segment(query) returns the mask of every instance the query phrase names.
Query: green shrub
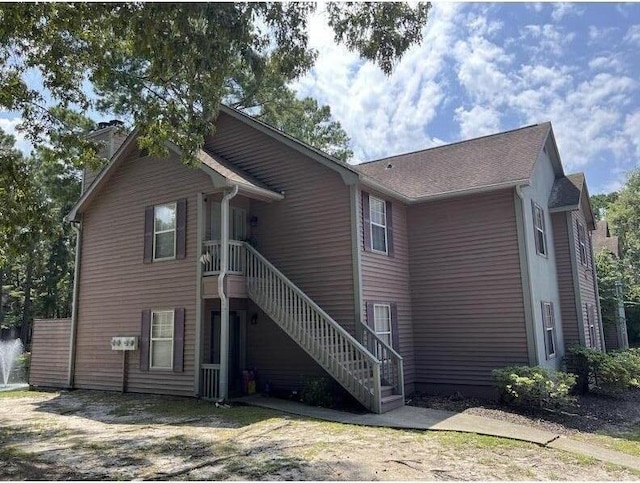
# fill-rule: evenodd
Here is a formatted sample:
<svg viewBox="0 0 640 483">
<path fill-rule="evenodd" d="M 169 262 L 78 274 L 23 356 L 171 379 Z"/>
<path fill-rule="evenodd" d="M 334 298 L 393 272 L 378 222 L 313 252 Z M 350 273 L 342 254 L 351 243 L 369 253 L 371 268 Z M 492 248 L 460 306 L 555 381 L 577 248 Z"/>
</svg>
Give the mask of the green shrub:
<svg viewBox="0 0 640 483">
<path fill-rule="evenodd" d="M 516 366 L 509 366 L 502 369 L 497 369 L 493 371 L 494 382 L 500 392 L 501 400 L 509 404 L 542 407 L 549 407 L 569 405 L 573 402 L 570 392 L 576 381 L 576 376 L 572 374 L 550 370 L 542 367 Z"/>
<path fill-rule="evenodd" d="M 302 399 L 304 403 L 314 406 L 327 407 L 331 407 L 333 403 L 333 398 L 330 386 L 328 380 L 323 377 L 310 377 L 305 379 L 302 394 Z"/>
<path fill-rule="evenodd" d="M 636 349 L 604 353 L 594 349 L 579 346 L 575 346 L 568 349 L 565 359 L 568 371 L 577 373 L 581 392 L 591 391 L 612 396 L 618 395 L 633 387 L 640 387 L 640 351 Z"/>
</svg>

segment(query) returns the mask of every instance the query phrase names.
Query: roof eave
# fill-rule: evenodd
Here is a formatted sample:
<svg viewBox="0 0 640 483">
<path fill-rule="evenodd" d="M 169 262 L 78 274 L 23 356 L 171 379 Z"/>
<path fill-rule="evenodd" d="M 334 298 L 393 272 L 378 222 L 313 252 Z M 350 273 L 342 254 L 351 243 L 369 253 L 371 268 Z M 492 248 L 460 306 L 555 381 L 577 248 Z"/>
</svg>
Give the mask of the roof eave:
<svg viewBox="0 0 640 483">
<path fill-rule="evenodd" d="M 419 203 L 429 201 L 440 200 L 471 195 L 478 194 L 510 188 L 514 188 L 517 186 L 526 186 L 530 185 L 530 179 L 521 179 L 519 180 L 515 180 L 488 185 L 440 193 L 412 199 L 412 203 Z"/>
<path fill-rule="evenodd" d="M 513 188 L 517 186 L 526 186 L 530 185 L 530 179 L 515 180 L 477 187 L 465 189 L 439 193 L 432 195 L 417 197 L 409 197 L 398 192 L 383 185 L 374 179 L 361 173 L 361 183 L 374 189 L 383 194 L 387 194 L 408 204 L 413 204 L 459 197 L 495 191 L 502 189 Z"/>
<path fill-rule="evenodd" d="M 570 205 L 558 206 L 553 208 L 549 208 L 549 212 L 551 213 L 555 213 L 571 211 L 576 211 L 580 209 L 580 208 L 579 204 L 575 205 Z"/>
</svg>

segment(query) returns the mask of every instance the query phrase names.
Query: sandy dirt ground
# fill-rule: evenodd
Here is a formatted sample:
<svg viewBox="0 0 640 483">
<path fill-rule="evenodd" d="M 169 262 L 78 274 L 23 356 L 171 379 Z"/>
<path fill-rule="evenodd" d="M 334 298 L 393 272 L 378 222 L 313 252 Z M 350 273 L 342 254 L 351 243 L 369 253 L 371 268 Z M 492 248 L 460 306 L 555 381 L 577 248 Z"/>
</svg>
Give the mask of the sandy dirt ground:
<svg viewBox="0 0 640 483">
<path fill-rule="evenodd" d="M 0 478 L 7 480 L 24 479 L 89 479 L 316 480 L 639 480 L 640 474 L 588 458 L 530 444 L 495 438 L 456 433 L 408 431 L 360 427 L 303 419 L 261 409 L 245 407 L 217 408 L 211 403 L 186 399 L 83 391 L 67 393 L 23 393 L 18 397 L 0 397 Z"/>
</svg>

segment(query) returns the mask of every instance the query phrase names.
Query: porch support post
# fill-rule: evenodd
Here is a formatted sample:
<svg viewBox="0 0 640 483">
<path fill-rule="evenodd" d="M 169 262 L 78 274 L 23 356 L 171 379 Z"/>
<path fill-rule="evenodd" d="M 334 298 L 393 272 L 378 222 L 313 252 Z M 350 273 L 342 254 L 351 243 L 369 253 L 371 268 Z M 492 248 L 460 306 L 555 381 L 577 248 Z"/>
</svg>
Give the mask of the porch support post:
<svg viewBox="0 0 640 483">
<path fill-rule="evenodd" d="M 197 228 L 196 245 L 196 284 L 195 319 L 195 348 L 194 375 L 195 379 L 194 390 L 196 398 L 201 395 L 201 378 L 202 348 L 202 317 L 203 313 L 202 284 L 202 262 L 201 258 L 202 250 L 202 244 L 204 237 L 204 227 L 203 218 L 204 214 L 203 199 L 203 193 L 197 193 L 197 211 L 196 224 Z"/>
<path fill-rule="evenodd" d="M 229 301 L 225 291 L 225 277 L 228 269 L 229 247 L 229 200 L 238 194 L 238 187 L 236 184 L 232 190 L 224 195 L 221 202 L 221 209 L 220 270 L 218 278 L 218 290 L 220 298 L 221 314 L 220 355 L 219 397 L 222 401 L 228 399 L 228 371 L 229 363 L 228 359 L 229 349 Z"/>
</svg>

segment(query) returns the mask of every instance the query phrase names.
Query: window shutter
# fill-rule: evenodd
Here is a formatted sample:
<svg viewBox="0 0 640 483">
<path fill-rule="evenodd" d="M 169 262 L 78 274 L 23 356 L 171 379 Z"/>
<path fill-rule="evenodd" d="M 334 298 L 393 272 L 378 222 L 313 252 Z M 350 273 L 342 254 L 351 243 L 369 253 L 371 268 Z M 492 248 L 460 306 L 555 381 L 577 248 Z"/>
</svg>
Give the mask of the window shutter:
<svg viewBox="0 0 640 483">
<path fill-rule="evenodd" d="M 366 302 L 366 322 L 367 326 L 374 330 L 375 330 L 374 323 L 374 306 L 373 302 Z"/>
<path fill-rule="evenodd" d="M 187 199 L 181 199 L 177 201 L 176 226 L 176 259 L 184 259 L 186 256 L 186 217 Z"/>
<path fill-rule="evenodd" d="M 557 353 L 558 355 L 558 350 L 557 333 L 555 321 L 555 311 L 553 303 L 551 301 L 550 305 L 551 309 L 551 314 L 550 327 L 553 328 L 552 334 L 553 336 L 553 341 L 556 355 Z"/>
<path fill-rule="evenodd" d="M 176 372 L 183 372 L 184 348 L 184 334 L 185 312 L 185 308 L 176 308 L 174 314 L 174 326 L 173 371 Z"/>
<path fill-rule="evenodd" d="M 153 246 L 154 224 L 154 206 L 149 206 L 145 208 L 144 236 L 144 248 L 143 263 L 151 263 L 153 256 Z"/>
<path fill-rule="evenodd" d="M 391 315 L 391 319 L 392 341 L 392 345 L 395 350 L 399 352 L 399 341 L 398 318 L 398 311 L 396 303 L 390 303 Z"/>
<path fill-rule="evenodd" d="M 362 191 L 362 211 L 363 221 L 364 243 L 364 251 L 371 251 L 371 227 L 370 216 L 369 193 Z"/>
<path fill-rule="evenodd" d="M 539 240 L 537 231 L 536 226 L 536 210 L 534 201 L 532 199 L 531 203 L 532 211 L 532 218 L 533 228 L 534 238 L 535 242 L 536 252 L 539 253 L 541 248 L 539 245 Z"/>
<path fill-rule="evenodd" d="M 140 362 L 139 367 L 141 371 L 149 371 L 149 353 L 150 345 L 151 313 L 150 309 L 142 311 L 141 322 L 140 349 Z"/>
<path fill-rule="evenodd" d="M 387 229 L 386 228 L 387 234 L 387 248 L 388 256 L 392 257 L 394 256 L 393 229 L 392 202 L 386 200 L 385 205 L 385 209 Z"/>
<path fill-rule="evenodd" d="M 541 308 L 543 327 L 543 336 L 546 356 L 548 357 L 550 353 L 550 348 L 548 342 L 546 331 L 547 325 L 547 320 L 545 303 L 541 301 Z"/>
</svg>

